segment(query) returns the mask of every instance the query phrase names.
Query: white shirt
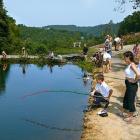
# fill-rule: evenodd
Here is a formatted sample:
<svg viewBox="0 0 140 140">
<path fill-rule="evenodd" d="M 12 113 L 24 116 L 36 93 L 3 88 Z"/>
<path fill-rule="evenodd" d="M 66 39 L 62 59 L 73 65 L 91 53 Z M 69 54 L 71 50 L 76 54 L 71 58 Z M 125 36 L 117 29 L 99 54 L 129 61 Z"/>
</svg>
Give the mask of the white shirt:
<svg viewBox="0 0 140 140">
<path fill-rule="evenodd" d="M 111 55 L 109 53 L 105 52 L 104 51 L 103 57 L 103 61 L 106 61 L 107 59 L 111 59 Z"/>
<path fill-rule="evenodd" d="M 122 40 L 118 37 L 117 36 L 114 40 L 118 43 L 122 42 L 120 41 Z"/>
<path fill-rule="evenodd" d="M 135 79 L 136 75 L 135 73 L 131 68 L 131 63 L 130 66 L 129 64 L 125 70 L 125 75 L 128 79 L 129 78 Z"/>
<path fill-rule="evenodd" d="M 105 82 L 100 83 L 102 84 L 97 83 L 95 87 L 95 90 L 102 94 L 104 97 L 108 97 L 109 95 L 110 88 L 109 87 Z"/>
<path fill-rule="evenodd" d="M 106 39 L 104 45 L 107 46 L 109 45 L 109 39 Z"/>
</svg>

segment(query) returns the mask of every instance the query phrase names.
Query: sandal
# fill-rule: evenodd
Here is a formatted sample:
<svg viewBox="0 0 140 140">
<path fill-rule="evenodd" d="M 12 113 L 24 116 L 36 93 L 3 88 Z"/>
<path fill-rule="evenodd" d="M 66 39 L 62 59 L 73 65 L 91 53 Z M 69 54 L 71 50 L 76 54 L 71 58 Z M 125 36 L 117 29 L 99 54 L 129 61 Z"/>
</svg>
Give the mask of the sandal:
<svg viewBox="0 0 140 140">
<path fill-rule="evenodd" d="M 139 113 L 136 111 L 136 113 L 135 111 L 131 117 L 138 117 Z M 125 118 L 129 118 L 131 116 L 129 115 L 125 115 L 124 119 Z"/>
<path fill-rule="evenodd" d="M 133 117 L 134 116 L 129 116 L 129 117 L 122 119 L 125 121 L 130 123 L 131 121 L 132 123 Z"/>
<path fill-rule="evenodd" d="M 125 118 L 129 115 L 128 114 L 124 112 L 121 112 L 117 114 L 119 116 Z"/>
</svg>

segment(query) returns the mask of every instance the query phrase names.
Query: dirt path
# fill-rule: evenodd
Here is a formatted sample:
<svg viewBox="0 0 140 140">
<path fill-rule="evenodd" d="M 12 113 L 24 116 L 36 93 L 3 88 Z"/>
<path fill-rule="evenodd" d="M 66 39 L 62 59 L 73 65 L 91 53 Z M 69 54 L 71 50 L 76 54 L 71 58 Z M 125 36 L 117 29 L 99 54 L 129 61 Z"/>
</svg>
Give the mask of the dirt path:
<svg viewBox="0 0 140 140">
<path fill-rule="evenodd" d="M 81 140 L 140 140 L 140 115 L 131 122 L 133 123 L 128 123 L 123 120 L 119 115 L 116 115 L 120 112 L 119 110 L 121 106 L 122 108 L 122 101 L 125 89 L 124 80 L 124 69 L 125 65 L 123 63 L 119 58 L 117 54 L 121 52 L 113 52 L 112 64 L 113 68 L 112 72 L 106 73 L 105 76 L 105 80 L 108 84 L 113 90 L 113 94 L 110 100 L 110 103 L 108 111 L 108 117 L 101 117 L 97 115 L 97 112 L 102 109 L 101 108 L 94 110 L 85 113 L 84 124 L 84 129 L 83 133 L 81 137 Z M 128 45 L 130 46 L 125 46 L 125 47 L 123 51 L 130 50 L 132 49 L 132 45 Z M 138 113 L 140 110 L 140 109 L 138 106 L 137 109 Z"/>
</svg>

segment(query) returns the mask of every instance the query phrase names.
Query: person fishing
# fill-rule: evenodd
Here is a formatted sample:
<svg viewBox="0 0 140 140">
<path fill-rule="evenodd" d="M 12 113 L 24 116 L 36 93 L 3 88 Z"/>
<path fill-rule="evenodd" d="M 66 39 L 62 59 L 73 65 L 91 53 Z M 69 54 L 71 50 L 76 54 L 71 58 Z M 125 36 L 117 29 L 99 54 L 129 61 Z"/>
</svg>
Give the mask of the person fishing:
<svg viewBox="0 0 140 140">
<path fill-rule="evenodd" d="M 102 114 L 107 114 L 107 110 L 109 103 L 110 98 L 113 92 L 113 90 L 108 86 L 104 80 L 104 75 L 102 74 L 98 74 L 96 78 L 96 81 L 97 83 L 94 90 L 90 93 L 91 97 L 92 95 L 94 99 L 93 103 L 95 104 L 92 106 L 96 107 L 100 107 L 101 106 L 101 102 L 104 102 L 105 104 L 104 109 L 103 107 L 103 111 L 102 109 L 98 114 L 102 116 Z"/>
</svg>

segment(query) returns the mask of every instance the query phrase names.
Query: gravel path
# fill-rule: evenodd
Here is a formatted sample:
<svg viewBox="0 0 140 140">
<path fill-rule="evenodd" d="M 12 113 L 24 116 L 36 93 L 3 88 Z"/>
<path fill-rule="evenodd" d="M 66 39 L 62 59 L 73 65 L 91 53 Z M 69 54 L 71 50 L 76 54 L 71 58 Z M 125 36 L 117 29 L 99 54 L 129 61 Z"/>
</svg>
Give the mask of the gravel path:
<svg viewBox="0 0 140 140">
<path fill-rule="evenodd" d="M 97 115 L 97 112 L 102 109 L 100 108 L 95 110 L 91 110 L 91 111 L 85 113 L 84 122 L 84 129 L 82 135 L 81 140 L 139 140 L 140 138 L 140 117 L 139 115 L 136 119 L 135 117 L 131 123 L 129 123 L 124 121 L 123 118 L 118 115 L 122 106 L 122 102 L 125 90 L 124 79 L 124 71 L 125 65 L 122 60 L 121 61 L 117 54 L 125 52 L 127 50 L 132 50 L 133 45 L 127 45 L 126 47 L 125 45 L 123 51 L 115 52 L 116 51 L 113 52 L 112 65 L 112 72 L 107 73 L 103 74 L 105 75 L 105 80 L 108 84 L 113 90 L 113 94 L 110 100 L 110 104 L 108 110 L 108 117 L 101 117 Z M 140 108 L 138 107 L 137 106 L 137 111 L 140 112 Z M 140 90 L 138 93 L 140 94 Z"/>
</svg>

